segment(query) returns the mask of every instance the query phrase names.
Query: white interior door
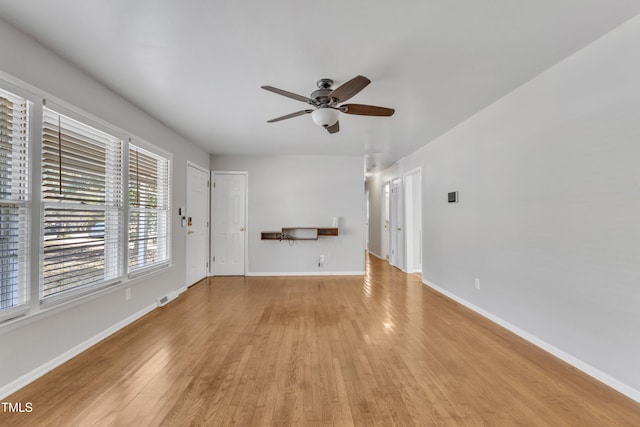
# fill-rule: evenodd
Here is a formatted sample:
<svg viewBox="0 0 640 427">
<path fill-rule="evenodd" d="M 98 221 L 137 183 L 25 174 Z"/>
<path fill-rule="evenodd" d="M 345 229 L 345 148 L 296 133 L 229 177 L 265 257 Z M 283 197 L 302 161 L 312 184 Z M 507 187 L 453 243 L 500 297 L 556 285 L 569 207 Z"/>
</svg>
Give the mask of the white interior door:
<svg viewBox="0 0 640 427">
<path fill-rule="evenodd" d="M 209 172 L 193 164 L 188 163 L 187 168 L 187 191 L 186 222 L 186 281 L 187 287 L 206 277 L 208 268 L 208 247 L 209 203 Z"/>
<path fill-rule="evenodd" d="M 389 197 L 390 189 L 390 183 L 385 183 L 382 188 L 382 213 L 381 242 L 381 255 L 383 259 L 390 260 L 390 195 Z"/>
<path fill-rule="evenodd" d="M 391 230 L 390 235 L 390 264 L 404 270 L 404 266 L 403 211 L 402 180 L 399 178 L 392 181 L 391 185 L 390 202 L 390 226 Z"/>
<path fill-rule="evenodd" d="M 246 195 L 247 173 L 235 173 L 215 172 L 214 177 L 213 200 L 213 222 L 214 226 L 213 233 L 213 263 L 215 275 L 245 275 L 246 219 Z"/>
</svg>

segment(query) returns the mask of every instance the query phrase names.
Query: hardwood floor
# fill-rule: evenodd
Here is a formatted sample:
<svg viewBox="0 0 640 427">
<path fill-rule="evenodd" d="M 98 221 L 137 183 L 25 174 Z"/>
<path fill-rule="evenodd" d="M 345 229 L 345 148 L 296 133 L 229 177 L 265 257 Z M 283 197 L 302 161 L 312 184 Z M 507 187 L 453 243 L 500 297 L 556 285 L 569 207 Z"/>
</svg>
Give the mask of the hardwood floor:
<svg viewBox="0 0 640 427">
<path fill-rule="evenodd" d="M 374 257 L 368 260 L 368 274 L 363 277 L 218 277 L 195 285 L 174 302 L 151 313 L 9 397 L 6 402 L 32 402 L 33 412 L 20 414 L 0 413 L 0 426 L 183 425 L 301 426 L 354 425 L 499 426 L 528 425 L 575 426 L 640 425 L 639 405 L 463 307 L 422 285 L 418 276 L 405 274 Z"/>
</svg>

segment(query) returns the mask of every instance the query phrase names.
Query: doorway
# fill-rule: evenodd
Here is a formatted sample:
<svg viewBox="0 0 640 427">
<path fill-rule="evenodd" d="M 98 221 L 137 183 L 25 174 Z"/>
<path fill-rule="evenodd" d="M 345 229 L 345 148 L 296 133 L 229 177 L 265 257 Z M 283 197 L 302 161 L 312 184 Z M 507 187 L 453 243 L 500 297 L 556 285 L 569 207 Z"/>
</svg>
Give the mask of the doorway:
<svg viewBox="0 0 640 427">
<path fill-rule="evenodd" d="M 242 276 L 246 275 L 247 217 L 247 172 L 214 172 L 212 192 L 213 207 L 212 264 L 212 271 L 213 275 L 234 276 Z"/>
<path fill-rule="evenodd" d="M 186 225 L 187 230 L 186 235 L 186 285 L 190 286 L 194 284 L 207 276 L 208 266 L 209 191 L 209 171 L 193 163 L 187 162 L 187 182 Z"/>
</svg>

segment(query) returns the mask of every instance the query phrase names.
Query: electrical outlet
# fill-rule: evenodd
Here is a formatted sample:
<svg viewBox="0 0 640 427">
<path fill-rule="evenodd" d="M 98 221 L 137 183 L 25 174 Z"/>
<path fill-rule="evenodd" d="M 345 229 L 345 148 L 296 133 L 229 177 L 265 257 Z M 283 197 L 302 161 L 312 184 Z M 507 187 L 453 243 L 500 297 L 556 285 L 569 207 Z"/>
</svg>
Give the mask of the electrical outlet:
<svg viewBox="0 0 640 427">
<path fill-rule="evenodd" d="M 319 258 L 318 266 L 321 267 L 324 265 L 326 259 L 325 255 L 320 255 Z"/>
<path fill-rule="evenodd" d="M 480 289 L 480 280 L 479 278 L 475 278 L 475 287 L 476 289 Z"/>
<path fill-rule="evenodd" d="M 131 299 L 131 288 L 126 288 L 125 291 L 125 300 L 127 301 Z"/>
</svg>

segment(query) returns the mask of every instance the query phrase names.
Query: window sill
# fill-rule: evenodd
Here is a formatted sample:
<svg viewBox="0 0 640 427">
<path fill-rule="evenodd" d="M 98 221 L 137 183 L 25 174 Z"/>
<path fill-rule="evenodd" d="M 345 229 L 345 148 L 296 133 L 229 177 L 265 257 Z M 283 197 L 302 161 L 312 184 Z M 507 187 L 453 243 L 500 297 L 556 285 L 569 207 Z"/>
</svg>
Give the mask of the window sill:
<svg viewBox="0 0 640 427">
<path fill-rule="evenodd" d="M 143 277 L 152 275 L 158 271 L 164 270 L 164 269 L 173 265 L 168 261 L 164 261 L 158 263 L 147 266 L 133 271 L 128 274 L 128 279 L 131 280 Z"/>
<path fill-rule="evenodd" d="M 141 271 L 133 277 L 125 277 L 115 283 L 110 284 L 90 292 L 68 296 L 68 298 L 61 298 L 54 300 L 42 302 L 35 307 L 24 310 L 24 314 L 20 314 L 20 317 L 11 317 L 4 321 L 0 321 L 0 335 L 21 327 L 28 325 L 64 311 L 121 290 L 134 285 L 144 279 L 146 279 L 162 273 L 174 267 L 174 263 L 168 263 Z"/>
</svg>

